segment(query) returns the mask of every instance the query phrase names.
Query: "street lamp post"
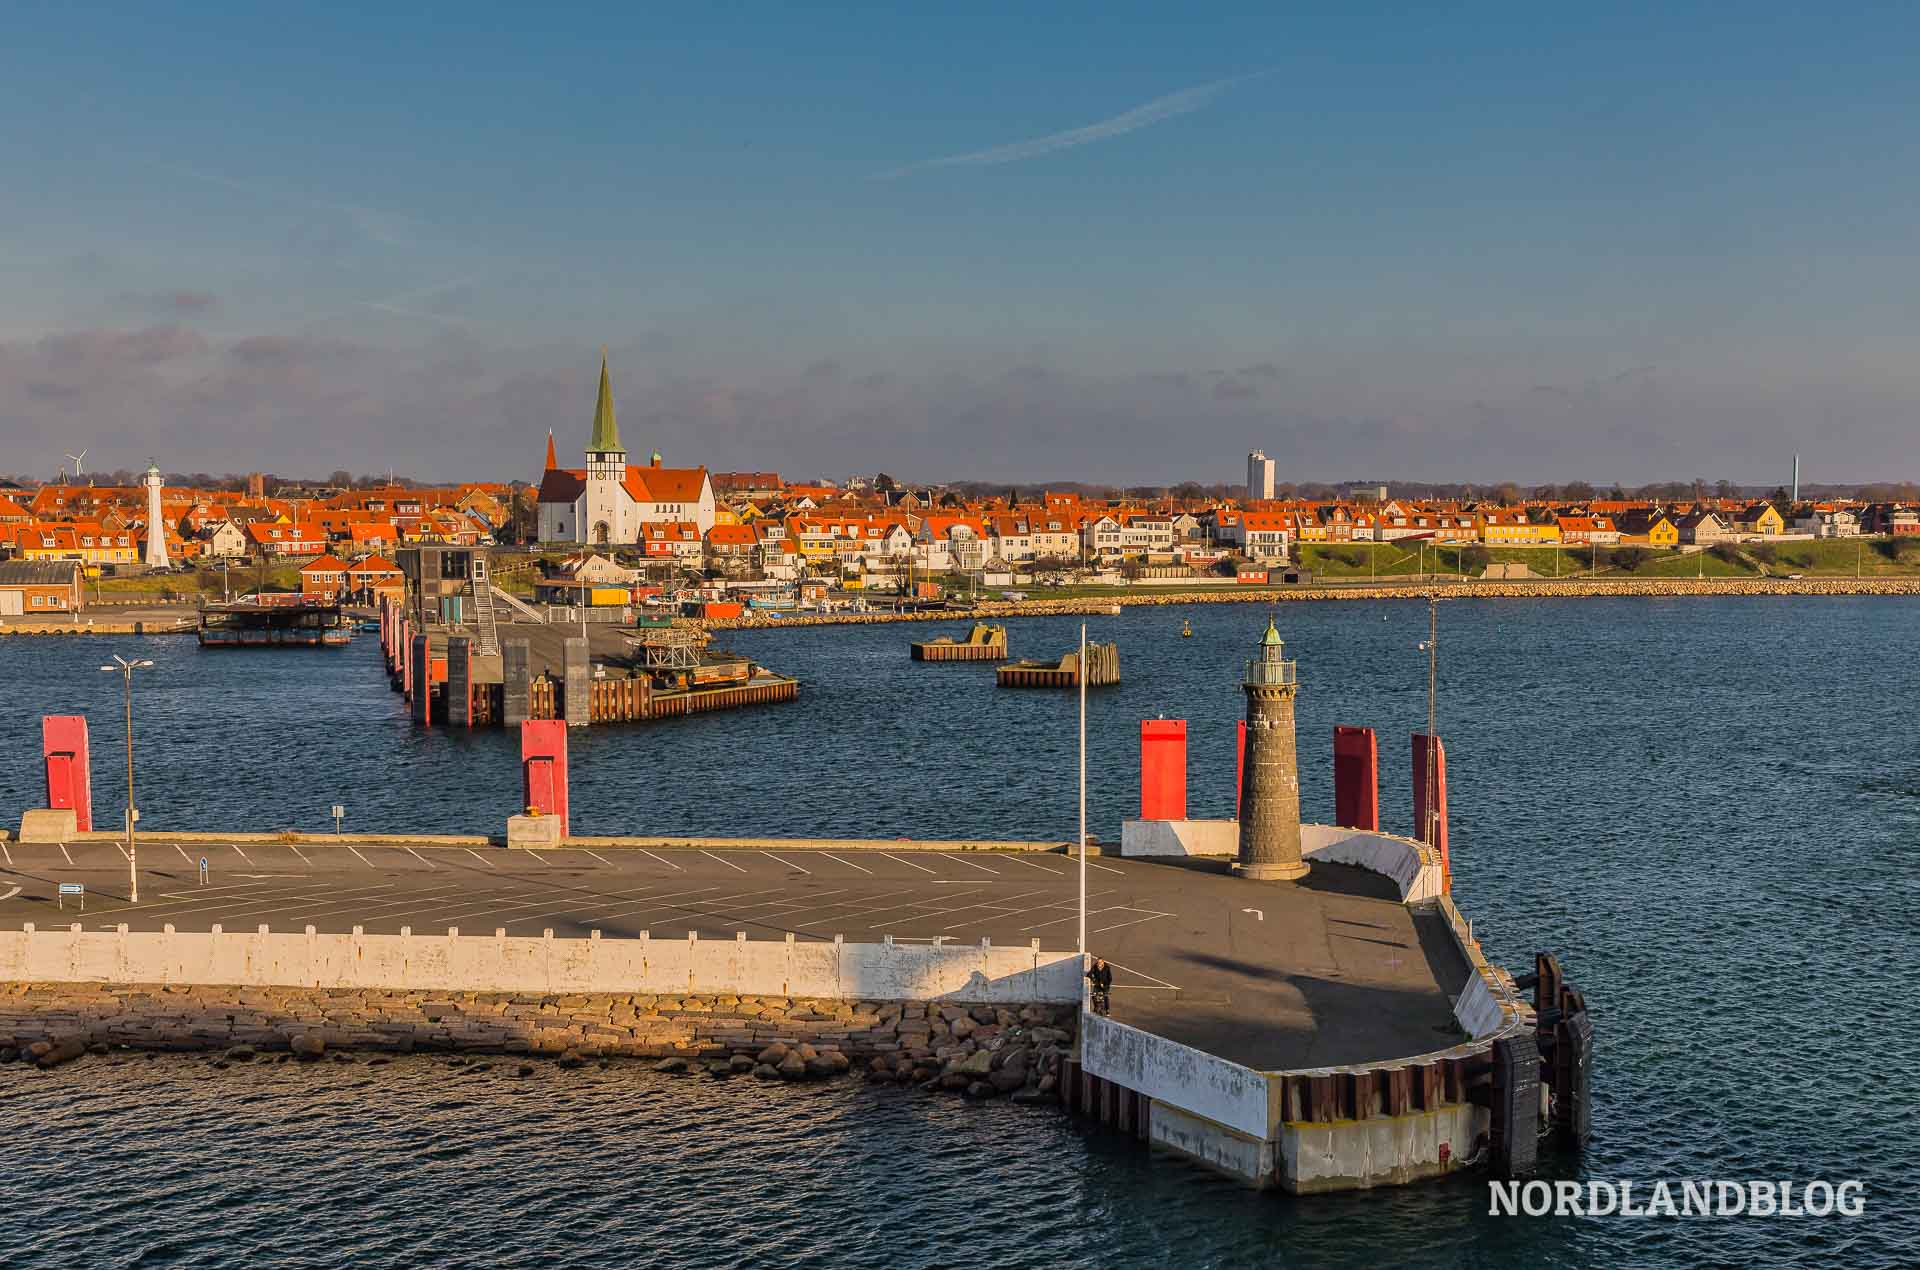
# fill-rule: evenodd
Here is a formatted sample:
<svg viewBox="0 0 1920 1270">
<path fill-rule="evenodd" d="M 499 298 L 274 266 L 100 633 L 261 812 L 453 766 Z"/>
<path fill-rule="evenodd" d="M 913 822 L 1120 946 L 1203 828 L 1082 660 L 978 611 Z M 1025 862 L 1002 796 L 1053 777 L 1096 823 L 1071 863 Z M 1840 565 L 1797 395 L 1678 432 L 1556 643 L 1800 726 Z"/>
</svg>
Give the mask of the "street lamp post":
<svg viewBox="0 0 1920 1270">
<path fill-rule="evenodd" d="M 130 873 L 130 903 L 139 903 L 135 819 L 137 814 L 134 795 L 134 783 L 131 685 L 133 670 L 152 667 L 154 663 L 148 659 L 129 660 L 113 654 L 114 665 L 103 665 L 100 669 L 104 672 L 122 674 L 124 686 L 127 778 L 127 796 L 125 820 Z"/>
</svg>

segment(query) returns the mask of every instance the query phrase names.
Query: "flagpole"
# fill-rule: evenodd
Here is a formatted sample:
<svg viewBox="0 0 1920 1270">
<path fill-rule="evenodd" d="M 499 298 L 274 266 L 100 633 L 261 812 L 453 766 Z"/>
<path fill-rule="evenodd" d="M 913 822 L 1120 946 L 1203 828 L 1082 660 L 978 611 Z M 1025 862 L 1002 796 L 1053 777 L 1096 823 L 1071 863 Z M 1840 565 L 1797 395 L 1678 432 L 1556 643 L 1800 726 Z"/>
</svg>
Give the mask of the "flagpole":
<svg viewBox="0 0 1920 1270">
<path fill-rule="evenodd" d="M 1086 783 L 1086 654 L 1086 626 L 1083 621 L 1080 638 L 1078 668 L 1079 690 L 1079 807 L 1078 950 L 1084 958 L 1087 950 L 1086 925 L 1087 876 Z"/>
</svg>

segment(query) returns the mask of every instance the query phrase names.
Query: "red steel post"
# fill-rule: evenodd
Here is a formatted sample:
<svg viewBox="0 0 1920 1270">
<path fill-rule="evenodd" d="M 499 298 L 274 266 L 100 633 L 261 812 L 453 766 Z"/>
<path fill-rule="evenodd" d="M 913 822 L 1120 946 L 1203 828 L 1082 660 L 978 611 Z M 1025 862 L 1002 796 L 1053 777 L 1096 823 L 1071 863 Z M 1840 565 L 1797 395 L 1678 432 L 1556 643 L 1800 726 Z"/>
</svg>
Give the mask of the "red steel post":
<svg viewBox="0 0 1920 1270">
<path fill-rule="evenodd" d="M 568 803 L 568 775 L 567 726 L 565 720 L 525 720 L 521 725 L 522 758 L 524 781 L 523 809 L 530 814 L 556 815 L 560 818 L 562 836 L 570 836 L 570 815 Z"/>
<path fill-rule="evenodd" d="M 1335 726 L 1334 733 L 1335 822 L 1338 826 L 1378 832 L 1379 826 L 1377 738 L 1373 728 Z"/>
<path fill-rule="evenodd" d="M 1412 737 L 1416 837 L 1438 849 L 1441 860 L 1443 890 L 1451 890 L 1445 754 L 1443 741 L 1416 733 Z M 1432 758 L 1433 769 L 1430 776 L 1428 768 L 1430 754 Z M 1429 804 L 1430 785 L 1433 802 Z"/>
<path fill-rule="evenodd" d="M 77 831 L 91 832 L 90 758 L 86 718 L 78 715 L 47 715 L 42 719 L 43 751 L 47 790 L 47 807 L 58 810 L 71 809 L 75 812 Z"/>
<path fill-rule="evenodd" d="M 1140 732 L 1140 760 L 1141 820 L 1185 820 L 1187 816 L 1187 722 L 1183 720 L 1142 720 Z"/>
</svg>

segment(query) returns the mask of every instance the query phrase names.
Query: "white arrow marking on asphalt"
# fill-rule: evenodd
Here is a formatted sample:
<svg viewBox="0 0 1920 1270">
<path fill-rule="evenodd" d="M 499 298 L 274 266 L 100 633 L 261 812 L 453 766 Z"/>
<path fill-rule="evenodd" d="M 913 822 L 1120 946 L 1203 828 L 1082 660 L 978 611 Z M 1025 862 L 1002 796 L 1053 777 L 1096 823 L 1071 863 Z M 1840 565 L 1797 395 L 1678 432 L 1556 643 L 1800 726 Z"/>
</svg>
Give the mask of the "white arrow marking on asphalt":
<svg viewBox="0 0 1920 1270">
<path fill-rule="evenodd" d="M 240 873 L 235 875 L 252 879 L 279 878 L 290 878 L 301 877 L 305 875 L 289 874 L 253 873 Z"/>
<path fill-rule="evenodd" d="M 0 902 L 19 894 L 24 887 L 16 885 L 3 894 L 0 894 Z"/>
<path fill-rule="evenodd" d="M 1257 920 L 1264 921 L 1264 914 L 1263 910 L 1251 908 L 1244 908 L 1240 911 L 1244 913 L 1249 913 L 1254 914 Z"/>
</svg>

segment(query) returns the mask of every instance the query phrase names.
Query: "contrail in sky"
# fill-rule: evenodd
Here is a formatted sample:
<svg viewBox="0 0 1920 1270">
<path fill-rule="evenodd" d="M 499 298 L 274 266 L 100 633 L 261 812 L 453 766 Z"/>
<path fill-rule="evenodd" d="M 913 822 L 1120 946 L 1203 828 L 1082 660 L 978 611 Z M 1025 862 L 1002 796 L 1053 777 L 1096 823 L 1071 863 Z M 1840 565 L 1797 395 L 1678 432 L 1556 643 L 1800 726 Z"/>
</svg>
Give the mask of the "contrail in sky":
<svg viewBox="0 0 1920 1270">
<path fill-rule="evenodd" d="M 985 166 L 1028 160 L 1063 150 L 1117 137 L 1205 107 L 1231 87 L 1268 73 L 1264 71 L 1203 84 L 1161 96 L 1113 117 L 1089 125 L 974 152 L 919 161 L 873 174 L 872 180 L 891 180 L 922 169 L 959 166 Z"/>
<path fill-rule="evenodd" d="M 151 166 L 184 177 L 262 198 L 341 213 L 348 217 L 361 232 L 379 242 L 389 245 L 405 245 L 409 240 L 410 231 L 424 223 L 414 218 L 358 204 L 332 202 L 300 195 L 258 184 L 239 181 L 217 174 L 177 164 L 159 161 L 149 161 Z"/>
</svg>

